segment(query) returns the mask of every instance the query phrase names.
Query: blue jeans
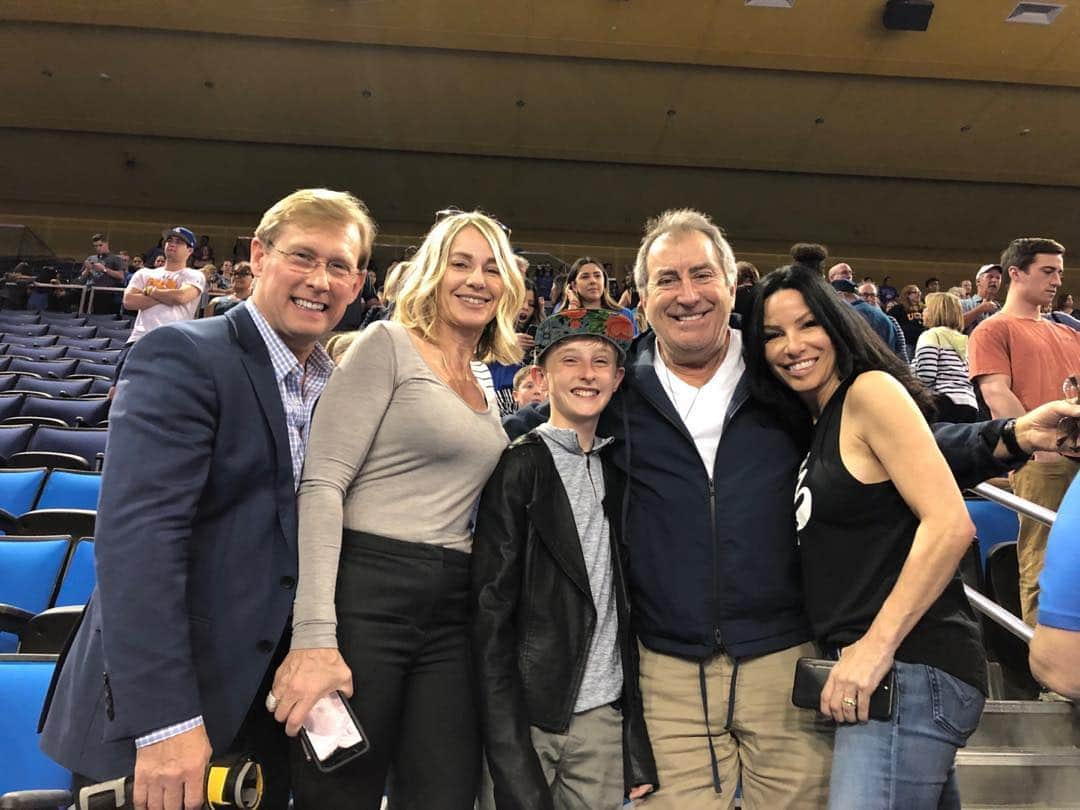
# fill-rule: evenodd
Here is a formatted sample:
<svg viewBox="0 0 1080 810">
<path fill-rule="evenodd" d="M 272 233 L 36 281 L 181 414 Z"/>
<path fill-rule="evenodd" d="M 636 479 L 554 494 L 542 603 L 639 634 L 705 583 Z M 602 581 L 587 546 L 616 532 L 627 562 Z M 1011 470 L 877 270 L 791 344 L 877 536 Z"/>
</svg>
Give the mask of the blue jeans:
<svg viewBox="0 0 1080 810">
<path fill-rule="evenodd" d="M 983 709 L 984 697 L 976 688 L 938 669 L 924 665 L 895 662 L 896 680 L 894 711 L 891 720 L 837 726 L 830 783 L 829 810 L 960 810 L 961 804 L 954 769 L 955 751 L 964 745 L 977 726 Z"/>
</svg>

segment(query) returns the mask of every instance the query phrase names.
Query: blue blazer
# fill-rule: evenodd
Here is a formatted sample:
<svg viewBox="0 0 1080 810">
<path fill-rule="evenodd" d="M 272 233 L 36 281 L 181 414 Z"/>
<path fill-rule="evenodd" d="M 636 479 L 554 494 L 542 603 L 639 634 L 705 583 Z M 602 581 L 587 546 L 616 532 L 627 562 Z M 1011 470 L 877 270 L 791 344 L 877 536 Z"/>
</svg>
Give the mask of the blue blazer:
<svg viewBox="0 0 1080 810">
<path fill-rule="evenodd" d="M 42 715 L 41 748 L 69 770 L 101 780 L 133 773 L 136 737 L 202 715 L 215 755 L 227 751 L 251 705 L 289 620 L 297 574 L 297 522 L 294 485 L 284 410 L 267 349 L 246 307 L 238 307 L 219 317 L 164 326 L 147 334 L 133 348 L 124 367 L 110 415 L 110 431 L 97 520 L 95 549 L 98 583 L 68 650 L 61 660 Z"/>
</svg>

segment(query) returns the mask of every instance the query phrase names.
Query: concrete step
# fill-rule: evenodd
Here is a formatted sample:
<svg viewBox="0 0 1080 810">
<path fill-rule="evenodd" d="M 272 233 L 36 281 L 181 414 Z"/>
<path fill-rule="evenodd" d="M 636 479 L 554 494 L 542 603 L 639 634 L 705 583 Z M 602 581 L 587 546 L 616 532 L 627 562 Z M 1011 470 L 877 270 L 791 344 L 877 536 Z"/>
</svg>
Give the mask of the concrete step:
<svg viewBox="0 0 1080 810">
<path fill-rule="evenodd" d="M 987 702 L 978 728 L 968 742 L 968 749 L 975 748 L 1034 748 L 1042 746 L 1059 746 L 1080 745 L 1080 708 L 1069 703 L 1057 702 L 992 700 Z"/>
<path fill-rule="evenodd" d="M 964 806 L 1021 807 L 1053 807 L 1074 805 L 1080 798 L 1080 749 L 1072 745 L 1064 746 L 967 748 L 958 752 L 956 760 L 958 781 Z"/>
</svg>

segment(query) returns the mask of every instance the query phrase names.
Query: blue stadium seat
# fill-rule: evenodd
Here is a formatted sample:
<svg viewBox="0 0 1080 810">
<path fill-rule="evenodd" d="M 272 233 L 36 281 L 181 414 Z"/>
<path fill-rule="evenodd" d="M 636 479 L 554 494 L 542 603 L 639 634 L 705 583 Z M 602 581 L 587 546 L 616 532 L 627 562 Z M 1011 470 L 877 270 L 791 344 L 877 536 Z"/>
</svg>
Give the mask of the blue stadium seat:
<svg viewBox="0 0 1080 810">
<path fill-rule="evenodd" d="M 69 537 L 53 536 L 0 536 L 0 603 L 34 615 L 49 607 L 58 588 L 63 567 L 69 552 L 71 541 Z M 17 645 L 17 638 L 10 633 L 0 633 L 0 652 L 13 651 Z"/>
<path fill-rule="evenodd" d="M 110 401 L 105 397 L 70 399 L 45 398 L 28 396 L 21 408 L 19 416 L 26 417 L 43 417 L 59 419 L 71 427 L 92 427 L 108 419 Z"/>
<path fill-rule="evenodd" d="M 27 448 L 34 429 L 34 425 L 0 425 L 0 458 L 5 460 L 14 454 L 25 451 Z"/>
<path fill-rule="evenodd" d="M 48 789 L 69 789 L 71 784 L 71 774 L 43 754 L 39 749 L 36 731 L 38 720 L 56 663 L 56 655 L 9 655 L 0 657 L 0 717 L 4 717 L 4 734 L 0 735 L 0 794 L 19 790 Z"/>
<path fill-rule="evenodd" d="M 56 360 L 65 358 L 69 347 L 56 345 L 58 346 L 28 347 L 24 347 L 16 353 L 20 356 L 35 360 Z"/>
<path fill-rule="evenodd" d="M 107 395 L 113 385 L 113 380 L 96 377 L 91 380 L 90 395 Z"/>
<path fill-rule="evenodd" d="M 0 372 L 0 392 L 8 391 L 12 390 L 20 379 L 20 375 Z"/>
<path fill-rule="evenodd" d="M 0 319 L 0 329 L 5 335 L 24 336 L 41 336 L 49 334 L 49 324 L 21 323 Z"/>
<path fill-rule="evenodd" d="M 0 392 L 0 421 L 17 416 L 22 407 L 23 403 L 26 398 L 26 394 L 15 392 Z"/>
<path fill-rule="evenodd" d="M 57 398 L 69 398 L 82 397 L 89 394 L 92 380 L 88 379 L 74 379 L 50 380 L 38 378 L 31 375 L 19 375 L 18 381 L 11 390 L 29 392 L 44 393 Z M 10 375 L 0 375 L 0 377 L 5 377 Z"/>
<path fill-rule="evenodd" d="M 36 503 L 42 490 L 47 471 L 42 467 L 32 469 L 0 469 L 0 508 L 13 515 L 19 515 L 32 509 Z M 0 595 L 0 602 L 7 601 Z M 32 430 L 32 426 L 22 426 Z"/>
<path fill-rule="evenodd" d="M 121 317 L 114 314 L 102 313 L 95 313 L 87 316 L 88 323 L 112 329 L 130 328 L 132 325 L 132 319 L 127 317 Z"/>
<path fill-rule="evenodd" d="M 49 325 L 47 334 L 80 339 L 85 339 L 97 337 L 97 331 L 98 327 L 94 325 L 82 326 L 67 326 L 56 324 Z"/>
<path fill-rule="evenodd" d="M 92 538 L 80 540 L 76 543 L 65 570 L 58 595 L 55 600 L 55 606 L 85 605 L 88 601 L 96 583 L 94 556 L 94 543 Z"/>
<path fill-rule="evenodd" d="M 87 322 L 87 315 L 71 312 L 61 312 L 39 311 L 39 320 L 43 323 L 57 323 L 68 326 L 84 326 Z"/>
<path fill-rule="evenodd" d="M 969 515 L 976 526 L 976 537 L 980 547 L 983 569 L 986 569 L 990 549 L 1003 542 L 1014 542 L 1018 536 L 1019 523 L 1016 513 L 1005 507 L 988 500 L 976 499 L 969 499 L 965 501 Z"/>
<path fill-rule="evenodd" d="M 108 348 L 113 349 L 122 349 L 128 344 L 128 340 L 125 336 L 124 338 L 110 338 Z"/>
<path fill-rule="evenodd" d="M 74 348 L 86 350 L 99 350 L 109 348 L 110 340 L 108 337 L 102 337 L 83 339 L 56 336 L 58 345 L 64 345 L 70 348 Z"/>
<path fill-rule="evenodd" d="M 53 335 L 35 336 L 37 337 L 18 335 L 4 335 L 4 342 L 10 346 L 9 354 L 19 354 L 15 347 L 47 347 L 57 345 L 60 339 L 59 336 Z"/>
<path fill-rule="evenodd" d="M 49 474 L 33 508 L 38 509 L 79 509 L 96 510 L 101 487 L 101 474 L 97 472 L 54 470 Z"/>
<path fill-rule="evenodd" d="M 33 361 L 16 358 L 9 364 L 8 371 L 24 371 L 38 374 L 46 378 L 61 379 L 73 373 L 79 360 Z"/>
<path fill-rule="evenodd" d="M 117 339 L 123 342 L 126 342 L 130 336 L 131 329 L 125 328 L 116 329 L 99 326 L 97 336 L 100 337 L 108 337 L 112 339 Z"/>
<path fill-rule="evenodd" d="M 27 450 L 73 454 L 81 457 L 87 461 L 90 469 L 98 469 L 97 456 L 105 453 L 108 430 L 104 428 L 74 428 L 38 427 L 32 437 Z"/>
<path fill-rule="evenodd" d="M 73 373 L 81 375 L 88 375 L 104 377 L 111 379 L 115 376 L 115 363 L 110 363 L 94 362 L 90 360 L 83 359 L 79 359 L 75 370 Z"/>
<path fill-rule="evenodd" d="M 0 312 L 0 319 L 10 322 L 19 323 L 40 323 L 40 312 L 32 310 L 13 310 L 5 309 Z"/>
<path fill-rule="evenodd" d="M 10 362 L 10 358 L 6 356 L 0 356 L 0 371 L 6 371 L 8 366 Z M 4 352 L 8 348 L 6 344 L 0 344 L 0 352 Z"/>
<path fill-rule="evenodd" d="M 120 350 L 98 350 L 86 349 L 75 347 L 66 347 L 65 359 L 75 359 L 86 360 L 98 363 L 115 364 L 119 358 Z"/>
</svg>

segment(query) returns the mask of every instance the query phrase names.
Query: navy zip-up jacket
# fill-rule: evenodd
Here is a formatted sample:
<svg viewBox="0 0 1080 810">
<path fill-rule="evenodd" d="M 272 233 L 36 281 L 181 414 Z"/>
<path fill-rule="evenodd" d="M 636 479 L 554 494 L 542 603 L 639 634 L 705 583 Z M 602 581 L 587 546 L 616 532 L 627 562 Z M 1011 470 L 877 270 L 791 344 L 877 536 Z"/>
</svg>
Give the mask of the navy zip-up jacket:
<svg viewBox="0 0 1080 810">
<path fill-rule="evenodd" d="M 722 650 L 739 659 L 783 650 L 812 638 L 804 610 L 794 531 L 794 484 L 804 452 L 771 412 L 750 399 L 746 375 L 739 382 L 726 415 L 713 471 L 706 471 L 693 440 L 665 393 L 654 370 L 655 336 L 650 333 L 636 340 L 627 359 L 625 382 L 605 414 L 600 432 L 621 439 L 613 446 L 612 459 L 627 475 L 629 496 L 623 512 L 635 631 L 646 648 L 700 661 Z"/>
</svg>

